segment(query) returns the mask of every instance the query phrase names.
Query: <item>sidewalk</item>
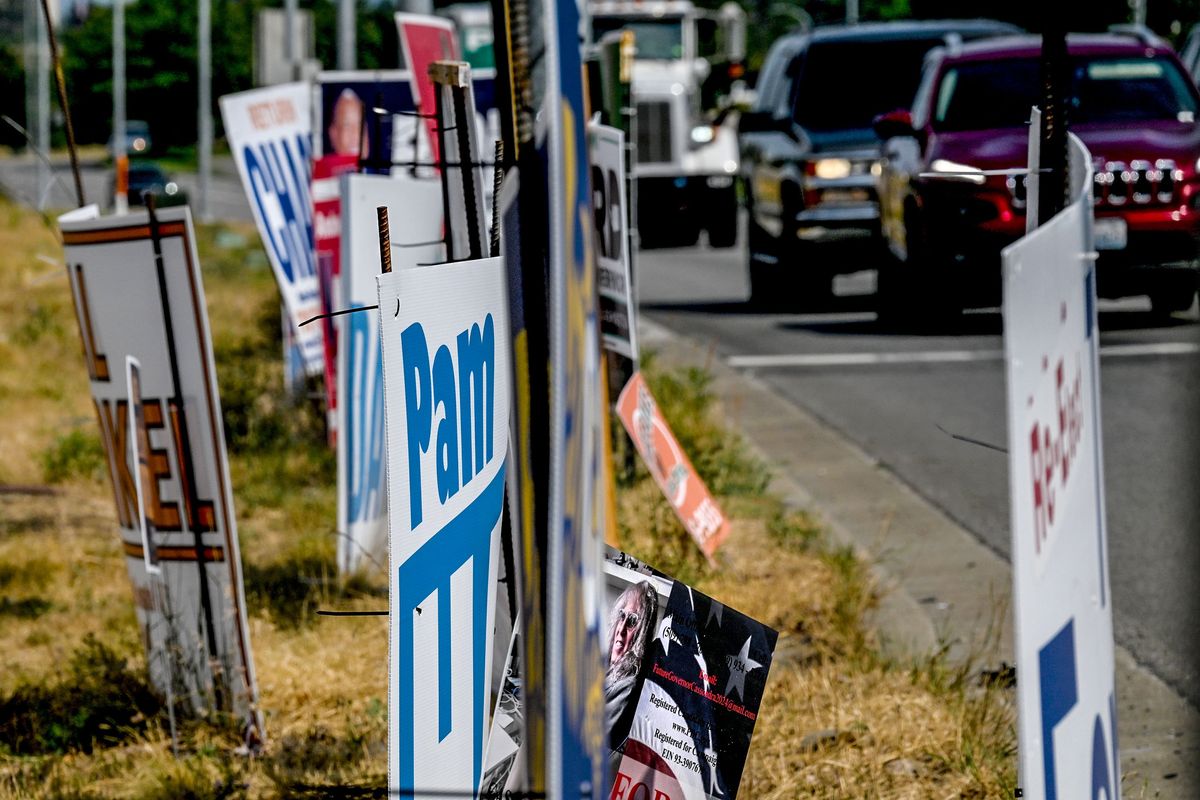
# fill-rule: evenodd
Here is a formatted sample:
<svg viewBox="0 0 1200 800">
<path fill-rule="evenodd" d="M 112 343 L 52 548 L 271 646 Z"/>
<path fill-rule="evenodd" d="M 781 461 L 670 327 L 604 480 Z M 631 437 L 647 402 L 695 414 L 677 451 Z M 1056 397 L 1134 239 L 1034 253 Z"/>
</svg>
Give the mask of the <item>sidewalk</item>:
<svg viewBox="0 0 1200 800">
<path fill-rule="evenodd" d="M 873 461 L 871 457 L 749 375 L 732 370 L 701 345 L 643 318 L 639 332 L 644 346 L 656 351 L 665 366 L 702 366 L 713 374 L 713 389 L 728 420 L 776 471 L 771 488 L 789 504 L 813 511 L 837 539 L 856 548 L 873 566 L 883 593 L 875 622 L 887 655 L 900 659 L 930 653 L 945 645 L 952 659 L 974 653 L 984 669 L 993 670 L 1014 662 L 1010 604 L 1011 576 L 1010 564 Z M 1124 796 L 1189 800 L 1200 797 L 1200 713 L 1136 662 L 1128 650 L 1116 648 L 1119 735 Z"/>
</svg>

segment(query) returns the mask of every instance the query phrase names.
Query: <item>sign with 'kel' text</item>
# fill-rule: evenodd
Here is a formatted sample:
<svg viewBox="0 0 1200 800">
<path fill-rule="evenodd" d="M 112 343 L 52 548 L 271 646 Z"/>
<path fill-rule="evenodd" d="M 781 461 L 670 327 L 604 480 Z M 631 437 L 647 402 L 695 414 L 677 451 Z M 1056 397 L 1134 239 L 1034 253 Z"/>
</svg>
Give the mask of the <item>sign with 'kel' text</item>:
<svg viewBox="0 0 1200 800">
<path fill-rule="evenodd" d="M 698 475 L 661 413 L 642 374 L 638 371 L 628 382 L 618 398 L 617 412 L 642 459 L 679 518 L 706 557 L 710 559 L 729 534 L 729 522 Z"/>
<path fill-rule="evenodd" d="M 489 259 L 401 269 L 378 277 L 378 297 L 383 353 L 388 454 L 390 576 L 389 729 L 389 786 L 392 793 L 419 798 L 460 791 L 467 797 L 477 791 L 482 777 L 490 696 L 491 661 L 510 410 L 509 325 L 503 260 Z"/>
<path fill-rule="evenodd" d="M 311 117 L 311 96 L 307 83 L 289 83 L 221 97 L 220 105 L 227 138 L 254 218 L 303 353 L 306 371 L 313 376 L 323 371 L 322 332 L 319 324 L 299 328 L 300 323 L 321 313 L 319 280 L 313 248 L 312 204 L 310 199 Z"/>
<path fill-rule="evenodd" d="M 1072 137 L 1074 203 L 1004 252 L 1004 321 L 1008 392 L 1009 459 L 1018 672 L 1020 771 L 1025 798 L 1119 798 L 1120 774 L 1117 742 L 1111 597 L 1108 576 L 1098 377 L 1098 333 L 1094 260 L 1090 259 L 1092 212 L 1090 158 L 1080 142 Z"/>
<path fill-rule="evenodd" d="M 225 711 L 256 728 L 260 727 L 254 669 L 249 640 L 235 516 L 206 307 L 190 214 L 187 208 L 165 209 L 153 224 L 146 212 L 99 218 L 93 205 L 60 218 L 68 274 L 115 502 L 119 535 L 153 686 L 196 712 Z"/>
</svg>

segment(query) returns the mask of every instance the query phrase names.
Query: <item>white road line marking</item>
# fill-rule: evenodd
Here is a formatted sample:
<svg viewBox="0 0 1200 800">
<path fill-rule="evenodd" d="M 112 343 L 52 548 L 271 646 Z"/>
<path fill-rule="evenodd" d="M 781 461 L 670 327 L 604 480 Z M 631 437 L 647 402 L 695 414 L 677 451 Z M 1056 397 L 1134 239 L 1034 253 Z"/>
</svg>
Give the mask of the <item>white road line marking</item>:
<svg viewBox="0 0 1200 800">
<path fill-rule="evenodd" d="M 1003 361 L 1003 350 L 983 350 L 962 350 L 862 353 L 767 354 L 730 356 L 726 361 L 731 367 L 743 369 L 829 367 L 954 363 Z M 1193 354 L 1200 353 L 1200 344 L 1185 342 L 1164 342 L 1142 344 L 1114 345 L 1101 348 L 1100 355 L 1106 358 L 1119 358 Z"/>
</svg>

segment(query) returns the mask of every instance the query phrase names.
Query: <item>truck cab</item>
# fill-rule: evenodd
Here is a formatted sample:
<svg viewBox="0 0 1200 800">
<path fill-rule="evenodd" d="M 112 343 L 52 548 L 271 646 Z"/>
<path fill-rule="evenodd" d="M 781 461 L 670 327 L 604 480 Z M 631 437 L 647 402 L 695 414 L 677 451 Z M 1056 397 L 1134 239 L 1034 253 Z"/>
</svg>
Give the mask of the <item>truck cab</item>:
<svg viewBox="0 0 1200 800">
<path fill-rule="evenodd" d="M 643 246 L 694 245 L 702 229 L 707 231 L 709 244 L 716 247 L 729 247 L 737 242 L 737 205 L 735 179 L 739 168 L 736 129 L 729 119 L 730 98 L 743 68 L 745 32 L 745 14 L 731 2 L 716 13 L 697 8 L 688 0 L 601 0 L 590 4 L 594 42 L 613 31 L 630 30 L 636 35 L 631 88 L 636 112 L 633 128 L 637 154 L 633 172 L 637 185 L 638 226 Z"/>
</svg>

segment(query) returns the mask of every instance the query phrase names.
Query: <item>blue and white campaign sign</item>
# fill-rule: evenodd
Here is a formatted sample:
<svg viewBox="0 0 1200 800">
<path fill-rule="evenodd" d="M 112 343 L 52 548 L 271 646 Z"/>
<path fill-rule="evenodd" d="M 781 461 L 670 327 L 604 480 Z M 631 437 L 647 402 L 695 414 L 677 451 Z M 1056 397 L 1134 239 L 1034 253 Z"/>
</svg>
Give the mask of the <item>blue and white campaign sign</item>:
<svg viewBox="0 0 1200 800">
<path fill-rule="evenodd" d="M 1092 236 L 1091 159 L 1081 143 L 1072 137 L 1072 183 L 1075 200 L 1068 208 L 1003 252 L 1005 350 L 1007 367 L 1010 482 L 1019 708 L 1020 775 L 1025 798 L 1119 798 L 1120 770 L 1117 744 L 1111 599 L 1108 575 L 1098 376 L 1098 335 Z"/>
<path fill-rule="evenodd" d="M 290 83 L 224 96 L 219 100 L 226 133 L 257 226 L 303 353 L 306 372 L 312 376 L 323 372 L 323 337 L 320 325 L 298 326 L 301 322 L 321 313 L 319 280 L 313 248 L 312 202 L 309 195 L 311 176 L 311 95 L 307 83 Z"/>
<path fill-rule="evenodd" d="M 378 311 L 370 309 L 337 317 L 338 368 L 337 445 L 338 477 L 338 570 L 344 574 L 356 571 L 366 562 L 385 563 L 387 558 L 387 477 L 385 467 L 383 364 L 380 351 Z M 443 260 L 444 249 L 440 242 L 442 211 L 440 182 L 433 180 L 346 173 L 340 177 L 342 217 L 340 295 L 345 308 L 374 306 L 377 299 L 376 279 L 381 270 L 377 215 L 378 206 L 388 206 L 393 244 L 393 264 L 398 267 Z"/>
<path fill-rule="evenodd" d="M 487 740 L 493 629 L 509 428 L 510 388 L 508 304 L 503 259 L 495 258 L 400 269 L 377 278 L 384 366 L 390 516 L 389 789 L 400 796 L 434 797 L 447 792 L 476 793 L 481 782 Z"/>
<path fill-rule="evenodd" d="M 552 797 L 574 797 L 594 793 L 603 781 L 603 685 L 601 641 L 603 514 L 604 510 L 603 423 L 606 411 L 601 378 L 597 288 L 593 260 L 593 228 L 588 157 L 587 112 L 580 47 L 581 13 L 576 0 L 548 0 L 543 4 L 545 83 L 542 112 L 546 127 L 541 149 L 547 164 L 549 227 L 548 258 L 551 368 L 551 412 L 548 585 L 546 789 Z"/>
</svg>

